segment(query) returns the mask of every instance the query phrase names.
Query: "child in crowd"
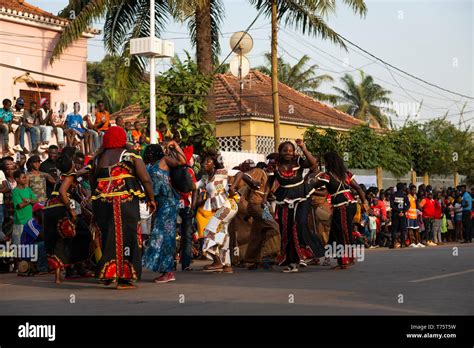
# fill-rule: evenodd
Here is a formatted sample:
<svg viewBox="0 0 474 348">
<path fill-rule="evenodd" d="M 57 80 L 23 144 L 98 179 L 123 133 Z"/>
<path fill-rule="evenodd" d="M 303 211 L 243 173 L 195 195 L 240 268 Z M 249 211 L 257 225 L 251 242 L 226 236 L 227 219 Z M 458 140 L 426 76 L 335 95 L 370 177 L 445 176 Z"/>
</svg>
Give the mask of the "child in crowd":
<svg viewBox="0 0 474 348">
<path fill-rule="evenodd" d="M 454 205 L 455 223 L 455 241 L 460 243 L 463 239 L 462 232 L 462 196 L 458 196 Z"/>
<path fill-rule="evenodd" d="M 37 203 L 32 207 L 33 217 L 24 225 L 21 237 L 21 245 L 33 245 L 37 247 L 37 260 L 23 259 L 29 263 L 27 263 L 28 268 L 22 271 L 21 266 L 19 271 L 27 275 L 31 275 L 35 273 L 43 274 L 48 272 L 48 265 L 46 251 L 44 242 L 43 221 L 43 213 L 44 205 Z"/>
<path fill-rule="evenodd" d="M 454 211 L 454 207 L 451 200 L 447 199 L 446 204 L 445 213 L 447 221 L 447 227 L 448 231 L 447 236 L 447 241 L 450 242 L 454 242 L 455 240 L 455 236 Z"/>
<path fill-rule="evenodd" d="M 27 175 L 18 169 L 14 174 L 14 178 L 17 184 L 16 188 L 13 189 L 12 193 L 12 197 L 14 208 L 14 222 L 12 238 L 13 244 L 19 245 L 21 240 L 21 235 L 23 231 L 23 227 L 32 217 L 32 206 L 37 202 L 37 198 L 31 189 L 27 185 Z"/>
<path fill-rule="evenodd" d="M 135 143 L 135 144 L 140 142 L 140 138 L 142 134 L 141 128 L 140 127 L 140 123 L 139 121 L 135 121 L 134 124 L 134 128 L 131 132 L 131 135 L 133 139 L 133 143 Z"/>
<path fill-rule="evenodd" d="M 127 137 L 127 143 L 129 143 L 133 144 L 134 142 L 132 134 L 133 129 L 132 128 L 132 123 L 128 121 L 126 122 L 125 123 L 125 129 Z"/>
</svg>

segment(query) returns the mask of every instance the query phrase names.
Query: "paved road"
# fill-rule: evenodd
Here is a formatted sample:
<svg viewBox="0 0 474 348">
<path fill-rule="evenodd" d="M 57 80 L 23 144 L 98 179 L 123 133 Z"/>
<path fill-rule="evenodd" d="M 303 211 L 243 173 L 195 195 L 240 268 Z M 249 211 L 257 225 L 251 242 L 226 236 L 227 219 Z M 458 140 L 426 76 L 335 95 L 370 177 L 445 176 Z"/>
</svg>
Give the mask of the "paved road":
<svg viewBox="0 0 474 348">
<path fill-rule="evenodd" d="M 312 266 L 294 274 L 284 274 L 278 271 L 252 271 L 236 268 L 234 274 L 212 274 L 196 271 L 176 274 L 177 282 L 160 285 L 150 282 L 156 275 L 145 270 L 139 289 L 123 291 L 101 288 L 93 279 L 71 281 L 55 286 L 52 275 L 33 277 L 19 277 L 14 274 L 0 274 L 0 304 L 3 314 L 11 315 L 70 314 L 106 315 L 110 314 L 151 315 L 227 314 L 296 315 L 343 315 L 356 314 L 407 315 L 474 314 L 474 244 L 465 245 L 451 244 L 443 246 L 420 249 L 378 249 L 366 250 L 365 259 L 350 270 L 336 271 L 320 266 Z M 459 248 L 459 256 L 453 256 L 453 247 Z M 206 263 L 200 262 L 192 266 L 199 268 Z M 75 296 L 75 303 L 70 303 L 71 294 Z M 404 296 L 403 303 L 399 303 L 400 295 Z"/>
</svg>

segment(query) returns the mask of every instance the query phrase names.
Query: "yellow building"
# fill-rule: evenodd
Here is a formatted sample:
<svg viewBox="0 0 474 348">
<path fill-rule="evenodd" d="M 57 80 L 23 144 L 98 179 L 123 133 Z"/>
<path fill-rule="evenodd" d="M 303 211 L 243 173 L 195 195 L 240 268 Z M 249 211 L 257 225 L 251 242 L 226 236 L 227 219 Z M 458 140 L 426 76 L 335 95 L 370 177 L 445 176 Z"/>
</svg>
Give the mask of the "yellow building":
<svg viewBox="0 0 474 348">
<path fill-rule="evenodd" d="M 242 151 L 263 154 L 268 154 L 274 151 L 274 138 L 273 115 L 271 91 L 271 77 L 253 69 L 246 77 L 243 83 L 242 98 L 240 98 L 240 85 L 238 79 L 230 74 L 219 74 L 215 76 L 213 96 L 215 100 L 213 113 L 216 119 L 216 134 L 221 150 L 226 151 Z M 363 124 L 363 122 L 351 116 L 280 83 L 279 88 L 280 120 L 280 127 L 281 141 L 303 138 L 304 131 L 311 126 L 347 131 L 353 127 Z M 125 121 L 134 121 L 141 112 L 139 105 L 134 104 L 112 115 L 113 120 L 117 116 L 122 116 Z"/>
<path fill-rule="evenodd" d="M 274 139 L 273 116 L 271 89 L 271 77 L 253 69 L 246 77 L 243 84 L 242 93 L 240 99 L 240 85 L 238 79 L 230 74 L 222 74 L 216 75 L 214 87 L 216 127 L 216 134 L 221 150 L 232 151 L 246 151 L 267 154 L 274 151 Z M 331 128 L 346 131 L 355 126 L 362 124 L 363 122 L 347 114 L 337 110 L 291 88 L 284 84 L 279 83 L 280 127 L 281 140 L 293 140 L 302 137 L 308 126 L 317 126 L 323 128 Z"/>
</svg>

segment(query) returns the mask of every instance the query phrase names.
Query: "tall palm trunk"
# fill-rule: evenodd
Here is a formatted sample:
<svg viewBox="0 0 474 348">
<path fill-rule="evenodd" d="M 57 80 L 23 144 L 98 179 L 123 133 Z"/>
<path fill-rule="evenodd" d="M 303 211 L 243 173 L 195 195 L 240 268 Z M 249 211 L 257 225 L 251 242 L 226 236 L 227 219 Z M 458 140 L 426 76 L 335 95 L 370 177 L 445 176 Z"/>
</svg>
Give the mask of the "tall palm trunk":
<svg viewBox="0 0 474 348">
<path fill-rule="evenodd" d="M 272 0 L 271 10 L 271 24 L 272 28 L 271 45 L 271 69 L 272 91 L 272 97 L 274 120 L 274 144 L 275 152 L 277 152 L 279 147 L 280 139 L 280 123 L 279 106 L 278 83 L 278 69 L 277 46 L 277 35 L 278 31 L 277 12 L 277 0 Z"/>
<path fill-rule="evenodd" d="M 196 7 L 195 15 L 196 31 L 196 55 L 199 71 L 203 74 L 207 75 L 212 74 L 213 70 L 212 50 L 211 19 L 211 0 L 206 0 Z M 213 87 L 211 87 L 208 100 L 207 98 L 207 112 L 206 119 L 210 122 L 215 123 L 214 100 L 212 97 L 213 91 Z"/>
</svg>

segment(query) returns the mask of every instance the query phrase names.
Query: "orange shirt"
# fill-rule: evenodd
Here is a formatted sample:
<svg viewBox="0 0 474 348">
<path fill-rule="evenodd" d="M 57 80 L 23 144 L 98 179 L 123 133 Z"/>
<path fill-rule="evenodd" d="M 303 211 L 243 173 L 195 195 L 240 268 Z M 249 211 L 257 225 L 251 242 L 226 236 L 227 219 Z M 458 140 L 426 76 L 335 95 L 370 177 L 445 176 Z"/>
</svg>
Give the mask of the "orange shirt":
<svg viewBox="0 0 474 348">
<path fill-rule="evenodd" d="M 135 130 L 132 130 L 131 134 L 134 141 L 135 142 L 139 142 L 141 135 L 142 134 L 141 131 L 137 130 L 133 129 Z"/>
<path fill-rule="evenodd" d="M 410 194 L 408 194 L 409 202 L 410 202 L 410 206 L 406 214 L 406 217 L 409 219 L 413 219 L 411 220 L 417 219 L 416 202 L 416 196 L 417 195 L 413 196 Z"/>
<path fill-rule="evenodd" d="M 104 112 L 97 111 L 95 117 L 96 115 L 95 126 L 101 125 L 100 124 L 104 123 L 104 125 L 100 128 L 96 129 L 100 131 L 105 131 L 109 129 L 110 125 L 110 116 L 109 112 L 105 110 Z"/>
</svg>

